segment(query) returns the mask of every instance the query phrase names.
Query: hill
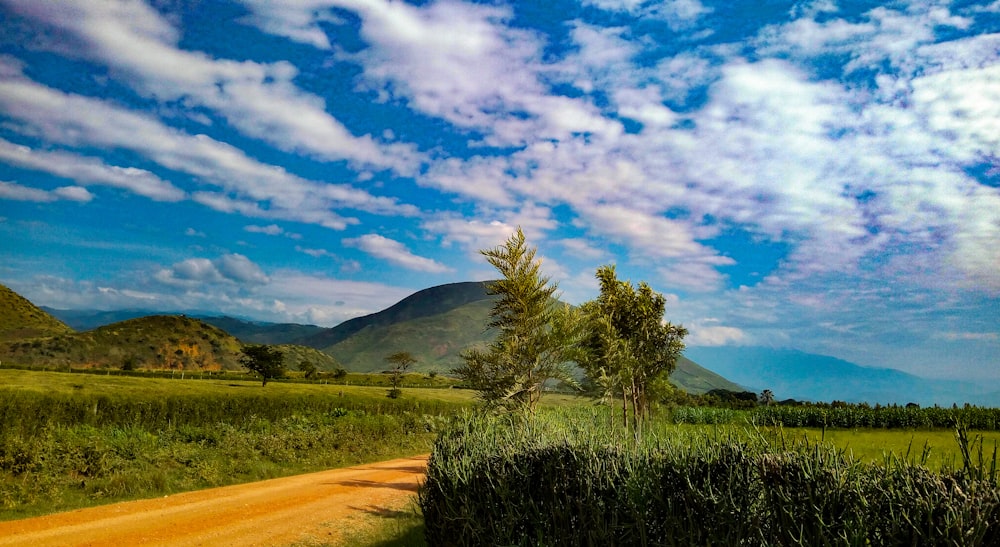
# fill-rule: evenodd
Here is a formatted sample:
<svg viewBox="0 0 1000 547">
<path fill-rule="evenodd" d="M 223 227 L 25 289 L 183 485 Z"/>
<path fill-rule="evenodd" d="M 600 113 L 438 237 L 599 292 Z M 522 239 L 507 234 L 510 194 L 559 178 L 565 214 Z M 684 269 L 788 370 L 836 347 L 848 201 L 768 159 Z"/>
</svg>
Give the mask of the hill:
<svg viewBox="0 0 1000 547">
<path fill-rule="evenodd" d="M 367 328 L 371 329 L 391 326 L 398 323 L 444 314 L 456 308 L 479 301 L 493 299 L 486 293 L 485 286 L 486 282 L 463 282 L 436 286 L 419 291 L 382 311 L 346 321 L 337 326 L 295 341 L 296 343 L 320 349 L 328 349 Z M 479 325 L 485 324 L 480 320 Z"/>
<path fill-rule="evenodd" d="M 218 328 L 193 318 L 182 316 L 150 316 L 123 321 L 85 332 L 63 334 L 44 339 L 14 341 L 0 344 L 0 359 L 20 364 L 44 366 L 80 366 L 122 368 L 165 368 L 183 370 L 200 370 L 239 369 L 240 341 Z"/>
<path fill-rule="evenodd" d="M 16 340 L 20 339 L 42 337 L 71 333 L 73 329 L 44 311 L 17 293 L 5 286 L 0 285 L 0 341 Z"/>
<path fill-rule="evenodd" d="M 107 311 L 103 310 L 74 310 L 58 309 L 42 306 L 40 308 L 77 331 L 85 331 L 134 318 L 156 315 L 173 315 L 175 314 L 160 311 L 133 309 Z"/>
<path fill-rule="evenodd" d="M 411 370 L 423 372 L 446 372 L 462 364 L 460 352 L 470 346 L 487 344 L 496 334 L 485 329 L 495 298 L 487 294 L 484 282 L 450 284 L 429 288 L 414 294 L 381 312 L 360 318 L 352 325 L 334 327 L 327 336 L 318 335 L 300 343 L 317 343 L 321 340 L 339 340 L 321 349 L 337 358 L 345 369 L 356 372 L 375 372 L 388 369 L 385 357 L 399 351 L 408 351 L 418 360 Z M 742 387 L 702 367 L 689 359 L 682 358 L 670 379 L 674 384 L 690 393 L 700 394 L 712 389 L 743 391 Z"/>
<path fill-rule="evenodd" d="M 204 316 L 198 315 L 198 319 L 215 326 L 231 334 L 244 343 L 263 344 L 284 344 L 320 333 L 326 330 L 322 327 L 311 325 L 306 325 L 287 323 L 272 323 L 251 321 L 225 316 Z"/>
<path fill-rule="evenodd" d="M 993 385 L 977 385 L 969 382 L 934 380 L 887 368 L 866 367 L 832 357 L 806 353 L 794 350 L 759 347 L 699 347 L 687 349 L 686 355 L 698 360 L 711 370 L 758 392 L 770 388 L 778 399 L 792 398 L 800 400 L 862 402 L 888 404 L 904 404 L 911 402 L 925 405 L 936 404 L 945 405 L 969 403 L 994 406 L 1000 404 L 1000 394 L 987 392 Z"/>
</svg>

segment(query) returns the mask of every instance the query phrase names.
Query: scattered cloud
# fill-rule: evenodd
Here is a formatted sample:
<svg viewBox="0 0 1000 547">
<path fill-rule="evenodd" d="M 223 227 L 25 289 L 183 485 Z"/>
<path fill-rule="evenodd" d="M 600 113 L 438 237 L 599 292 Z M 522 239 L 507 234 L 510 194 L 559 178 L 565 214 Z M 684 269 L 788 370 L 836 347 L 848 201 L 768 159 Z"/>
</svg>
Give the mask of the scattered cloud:
<svg viewBox="0 0 1000 547">
<path fill-rule="evenodd" d="M 11 182 L 0 181 L 0 199 L 19 201 L 44 202 L 51 202 L 61 200 L 75 201 L 83 203 L 92 200 L 94 196 L 83 187 L 75 186 L 69 186 L 61 187 L 48 191 L 21 185 Z"/>
<path fill-rule="evenodd" d="M 357 248 L 371 255 L 411 270 L 435 273 L 440 273 L 452 271 L 449 267 L 431 259 L 415 255 L 400 242 L 375 234 L 368 234 L 355 238 L 349 238 L 342 240 L 343 244 L 349 247 Z"/>
</svg>

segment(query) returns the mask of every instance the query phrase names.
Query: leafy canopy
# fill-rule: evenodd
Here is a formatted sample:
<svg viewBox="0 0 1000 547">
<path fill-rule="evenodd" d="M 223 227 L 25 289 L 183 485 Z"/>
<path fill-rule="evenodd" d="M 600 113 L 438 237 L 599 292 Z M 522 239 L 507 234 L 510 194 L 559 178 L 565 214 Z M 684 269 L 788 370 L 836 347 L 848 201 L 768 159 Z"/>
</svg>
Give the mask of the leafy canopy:
<svg viewBox="0 0 1000 547">
<path fill-rule="evenodd" d="M 686 329 L 664 321 L 666 299 L 642 281 L 637 290 L 630 282 L 618 280 L 613 264 L 597 269 L 596 276 L 600 284 L 600 294 L 598 298 L 584 304 L 582 310 L 586 323 L 586 331 L 576 359 L 592 381 L 603 389 L 602 396 L 622 395 L 624 420 L 628 423 L 628 407 L 631 407 L 632 421 L 638 424 L 648 411 L 649 402 L 657 392 L 669 388 L 668 378 L 684 348 L 683 338 L 687 333 Z"/>
<path fill-rule="evenodd" d="M 488 294 L 498 296 L 491 311 L 488 327 L 499 331 L 496 337 L 485 349 L 473 348 L 462 353 L 464 364 L 452 371 L 477 391 L 488 408 L 501 408 L 514 411 L 532 412 L 541 397 L 545 383 L 551 380 L 573 383 L 567 364 L 574 339 L 578 332 L 572 309 L 567 306 L 559 306 L 553 298 L 557 286 L 540 272 L 540 261 L 535 259 L 536 249 L 527 246 L 523 232 L 520 228 L 501 246 L 479 251 L 503 277 L 487 285 Z"/>
<path fill-rule="evenodd" d="M 247 345 L 242 349 L 243 355 L 240 359 L 240 363 L 247 369 L 260 375 L 262 379 L 262 386 L 266 386 L 269 379 L 274 379 L 283 377 L 285 373 L 285 368 L 283 364 L 283 356 L 282 352 L 268 345 Z"/>
</svg>

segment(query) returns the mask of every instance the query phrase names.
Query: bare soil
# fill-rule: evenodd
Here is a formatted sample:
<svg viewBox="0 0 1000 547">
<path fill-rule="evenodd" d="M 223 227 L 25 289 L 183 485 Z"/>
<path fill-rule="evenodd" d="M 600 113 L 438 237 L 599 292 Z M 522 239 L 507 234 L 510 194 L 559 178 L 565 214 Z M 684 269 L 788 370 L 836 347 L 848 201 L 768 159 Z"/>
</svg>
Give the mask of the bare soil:
<svg viewBox="0 0 1000 547">
<path fill-rule="evenodd" d="M 184 493 L 159 498 L 120 503 L 33 518 L 0 523 L 0 546 L 19 545 L 44 546 L 226 546 L 337 545 L 361 527 L 372 526 L 372 519 L 392 515 L 407 509 L 425 473 L 427 455 L 252 483 Z"/>
</svg>

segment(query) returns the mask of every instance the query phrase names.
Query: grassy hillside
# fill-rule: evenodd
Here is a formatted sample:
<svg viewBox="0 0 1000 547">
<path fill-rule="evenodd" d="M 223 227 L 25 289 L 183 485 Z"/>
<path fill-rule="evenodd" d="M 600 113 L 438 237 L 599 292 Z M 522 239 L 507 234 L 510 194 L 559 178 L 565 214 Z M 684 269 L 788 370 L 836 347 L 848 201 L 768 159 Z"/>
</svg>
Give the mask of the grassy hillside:
<svg viewBox="0 0 1000 547">
<path fill-rule="evenodd" d="M 743 391 L 745 388 L 703 367 L 691 360 L 683 356 L 678 359 L 676 368 L 670 377 L 671 383 L 689 393 L 699 395 L 714 389 L 723 389 L 731 391 Z"/>
<path fill-rule="evenodd" d="M 212 370 L 241 368 L 238 361 L 241 345 L 238 340 L 220 329 L 193 318 L 181 316 L 150 316 L 111 324 L 88 332 L 63 334 L 44 339 L 14 341 L 0 344 L 0 359 L 7 362 L 29 365 L 54 366 L 84 366 L 122 368 L 128 366 L 139 368 L 169 368 L 181 370 Z"/>
<path fill-rule="evenodd" d="M 391 326 L 403 322 L 439 315 L 473 302 L 493 299 L 485 293 L 485 282 L 464 282 L 437 286 L 419 291 L 388 308 L 377 313 L 352 319 L 317 334 L 295 341 L 300 344 L 321 349 L 328 349 L 365 329 Z"/>
<path fill-rule="evenodd" d="M 278 324 L 248 321 L 226 316 L 219 317 L 209 316 L 198 316 L 198 318 L 231 334 L 244 343 L 261 344 L 285 344 L 317 334 L 327 330 L 320 326 L 283 323 Z"/>
<path fill-rule="evenodd" d="M 302 363 L 310 363 L 318 369 L 322 371 L 331 371 L 342 368 L 341 364 L 331 355 L 317 349 L 299 345 L 287 344 L 282 344 L 273 346 L 283 354 L 283 363 L 286 369 L 290 371 L 297 371 Z"/>
<path fill-rule="evenodd" d="M 323 350 L 333 355 L 350 371 L 371 372 L 389 369 L 384 357 L 396 352 L 406 351 L 411 353 L 418 361 L 410 370 L 447 372 L 461 364 L 460 351 L 470 345 L 485 343 L 492 339 L 492 334 L 483 331 L 492 304 L 492 300 L 478 300 L 436 315 L 422 317 L 381 326 L 370 325 L 344 340 Z"/>
<path fill-rule="evenodd" d="M 377 372 L 389 368 L 384 357 L 400 351 L 410 352 L 418 361 L 411 370 L 426 372 L 434 371 L 447 372 L 462 364 L 461 351 L 471 346 L 487 343 L 493 339 L 494 333 L 485 329 L 494 299 L 486 295 L 481 283 L 447 285 L 426 290 L 403 301 L 413 310 L 413 304 L 433 295 L 449 303 L 472 300 L 466 304 L 450 308 L 443 312 L 395 322 L 385 321 L 391 314 L 383 316 L 380 324 L 373 322 L 341 341 L 322 349 L 335 357 L 347 370 L 359 372 Z M 702 367 L 689 359 L 682 357 L 670 379 L 680 388 L 692 394 L 701 394 L 712 389 L 743 391 L 742 387 Z M 480 291 L 479 298 L 472 298 L 472 289 Z M 462 293 L 454 296 L 448 294 L 452 289 Z M 438 309 L 448 307 L 439 301 Z"/>
<path fill-rule="evenodd" d="M 36 306 L 28 300 L 5 286 L 0 285 L 0 341 L 5 341 L 48 336 L 71 333 L 72 329 Z"/>
</svg>

